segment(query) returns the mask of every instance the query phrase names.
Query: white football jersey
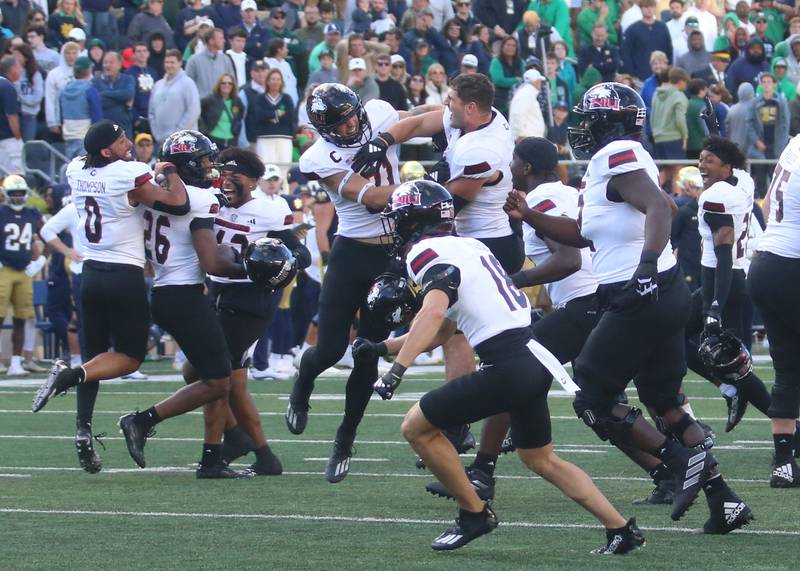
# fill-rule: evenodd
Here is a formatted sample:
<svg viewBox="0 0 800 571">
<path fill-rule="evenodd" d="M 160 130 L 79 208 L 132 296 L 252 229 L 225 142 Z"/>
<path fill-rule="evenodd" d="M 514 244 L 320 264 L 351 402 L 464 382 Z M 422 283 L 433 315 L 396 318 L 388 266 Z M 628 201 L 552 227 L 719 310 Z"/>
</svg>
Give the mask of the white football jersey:
<svg viewBox="0 0 800 571">
<path fill-rule="evenodd" d="M 127 193 L 152 179 L 153 175 L 149 165 L 140 162 L 119 160 L 100 168 L 84 168 L 85 157 L 78 157 L 69 163 L 66 173 L 83 230 L 82 240 L 84 259 L 113 263 L 128 264 L 143 267 L 145 263 L 144 244 L 142 239 L 143 223 L 139 208 L 130 204 Z"/>
<path fill-rule="evenodd" d="M 226 206 L 221 207 L 215 219 L 215 227 L 217 243 L 230 245 L 243 256 L 250 243 L 267 236 L 270 231 L 280 231 L 292 228 L 294 217 L 286 201 L 282 199 L 273 201 L 260 198 L 254 198 L 237 208 Z M 234 279 L 217 276 L 210 276 L 211 280 L 223 283 L 237 283 L 248 282 L 248 278 Z"/>
<path fill-rule="evenodd" d="M 791 140 L 782 153 L 770 184 L 770 192 L 769 215 L 766 230 L 759 240 L 758 251 L 764 251 L 773 253 L 779 256 L 790 258 L 800 258 L 800 135 L 796 135 Z"/>
<path fill-rule="evenodd" d="M 413 246 L 406 257 L 408 272 L 413 281 L 420 285 L 427 270 L 433 266 L 440 264 L 456 266 L 460 272 L 460 282 L 455 303 L 447 310 L 447 317 L 456 323 L 459 330 L 463 332 L 472 348 L 503 331 L 530 326 L 530 306 L 527 296 L 516 288 L 488 248 L 483 243 L 471 238 L 444 236 L 424 239 Z"/>
<path fill-rule="evenodd" d="M 200 266 L 198 257 L 192 241 L 191 223 L 196 219 L 215 219 L 220 209 L 219 203 L 215 195 L 207 189 L 186 185 L 191 208 L 190 212 L 182 216 L 170 215 L 147 207 L 143 208 L 145 253 L 154 270 L 154 287 L 170 285 L 191 285 L 204 283 L 206 275 Z"/>
<path fill-rule="evenodd" d="M 579 201 L 578 223 L 583 237 L 591 242 L 593 270 L 599 284 L 627 282 L 633 275 L 638 265 L 645 240 L 645 215 L 628 203 L 610 201 L 607 196 L 607 184 L 613 176 L 643 169 L 658 187 L 659 172 L 652 158 L 637 141 L 619 140 L 610 143 L 595 153 L 582 180 Z M 658 271 L 662 272 L 671 268 L 677 263 L 668 241 L 657 262 Z"/>
<path fill-rule="evenodd" d="M 527 194 L 526 201 L 530 208 L 538 212 L 554 216 L 564 216 L 574 219 L 578 217 L 578 191 L 559 182 L 543 183 Z M 580 250 L 581 260 L 581 269 L 564 279 L 544 285 L 554 307 L 562 307 L 571 300 L 596 293 L 598 283 L 592 271 L 591 255 L 588 248 L 584 248 Z M 524 223 L 523 228 L 525 253 L 536 265 L 540 265 L 552 254 L 544 240 L 530 225 Z"/>
<path fill-rule="evenodd" d="M 299 163 L 301 172 L 310 180 L 321 180 L 338 173 L 350 171 L 350 165 L 360 146 L 349 148 L 341 148 L 321 138 L 302 154 Z M 338 189 L 325 186 L 336 209 L 338 216 L 337 234 L 349 238 L 374 238 L 384 234 L 380 213 L 371 213 L 362 205 L 339 195 Z M 388 103 L 381 100 L 371 100 L 364 105 L 374 136 L 387 130 L 399 120 L 399 113 Z M 400 183 L 398 164 L 399 145 L 393 145 L 388 150 L 385 162 L 371 178 L 376 186 L 386 186 Z"/>
<path fill-rule="evenodd" d="M 497 183 L 484 185 L 478 193 L 475 199 L 461 209 L 456 216 L 455 225 L 457 235 L 476 238 L 491 238 L 509 236 L 512 232 L 508 217 L 503 208 L 507 195 L 512 189 L 512 180 L 510 166 L 513 157 L 514 141 L 508 122 L 496 109 L 492 109 L 492 122 L 474 131 L 465 134 L 459 129 L 452 127 L 450 111 L 447 107 L 444 111 L 443 121 L 445 134 L 448 141 L 448 146 L 444 154 L 450 170 L 450 181 L 460 178 L 484 179 L 500 172 Z"/>
<path fill-rule="evenodd" d="M 733 175 L 736 179 L 735 185 L 731 179 L 717 182 L 702 192 L 698 200 L 698 227 L 702 242 L 702 252 L 701 265 L 708 268 L 716 268 L 717 261 L 714 249 L 712 230 L 705 219 L 705 213 L 726 214 L 731 216 L 734 224 L 734 235 L 736 240 L 733 250 L 733 269 L 745 269 L 747 265 L 746 258 L 749 226 L 752 213 L 755 187 L 754 182 L 748 173 L 739 169 L 733 169 Z"/>
</svg>

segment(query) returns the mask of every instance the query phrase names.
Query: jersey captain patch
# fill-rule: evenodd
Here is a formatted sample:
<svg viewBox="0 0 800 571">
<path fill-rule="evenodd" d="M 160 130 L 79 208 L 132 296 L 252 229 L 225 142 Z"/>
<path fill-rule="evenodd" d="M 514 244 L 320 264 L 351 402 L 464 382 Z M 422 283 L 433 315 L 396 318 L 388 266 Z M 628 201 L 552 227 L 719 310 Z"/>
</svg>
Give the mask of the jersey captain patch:
<svg viewBox="0 0 800 571">
<path fill-rule="evenodd" d="M 492 168 L 489 163 L 484 161 L 484 162 L 477 164 L 472 165 L 468 165 L 464 167 L 464 175 L 475 175 L 487 172 Z"/>
<path fill-rule="evenodd" d="M 545 213 L 557 207 L 556 205 L 551 199 L 547 199 L 540 202 L 533 207 L 534 210 L 540 213 Z"/>
<path fill-rule="evenodd" d="M 608 159 L 608 166 L 610 170 L 624 164 L 633 163 L 637 161 L 636 154 L 632 149 L 628 149 L 614 154 L 611 154 Z"/>
<path fill-rule="evenodd" d="M 433 249 L 427 248 L 414 258 L 411 263 L 411 267 L 412 271 L 416 274 L 427 264 L 438 257 L 438 255 Z"/>
</svg>

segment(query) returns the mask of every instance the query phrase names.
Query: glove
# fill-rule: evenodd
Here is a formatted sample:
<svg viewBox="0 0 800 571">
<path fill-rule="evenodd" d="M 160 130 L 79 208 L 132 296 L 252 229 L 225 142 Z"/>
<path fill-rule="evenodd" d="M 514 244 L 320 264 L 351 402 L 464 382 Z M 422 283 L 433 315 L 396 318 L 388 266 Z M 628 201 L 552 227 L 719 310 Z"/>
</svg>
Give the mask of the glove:
<svg viewBox="0 0 800 571">
<path fill-rule="evenodd" d="M 710 135 L 719 135 L 720 131 L 720 127 L 718 117 L 711 101 L 707 95 L 704 101 L 704 109 L 700 112 L 700 117 L 705 123 Z"/>
<path fill-rule="evenodd" d="M 46 260 L 44 256 L 40 256 L 37 260 L 31 261 L 26 267 L 24 271 L 26 275 L 30 277 L 34 277 L 44 267 Z"/>
<path fill-rule="evenodd" d="M 354 360 L 367 359 L 376 359 L 387 354 L 388 350 L 386 344 L 383 342 L 376 343 L 361 337 L 358 337 L 353 341 L 351 353 Z"/>
<path fill-rule="evenodd" d="M 624 287 L 623 289 L 628 291 L 637 295 L 640 300 L 654 302 L 658 300 L 658 287 L 657 278 L 658 272 L 657 263 L 658 255 L 651 253 L 643 253 L 641 257 L 640 262 L 631 279 Z"/>
<path fill-rule="evenodd" d="M 718 302 L 714 300 L 706 314 L 705 319 L 703 333 L 703 338 L 714 335 L 719 335 L 723 330 L 721 322 L 721 310 Z"/>
<path fill-rule="evenodd" d="M 375 392 L 378 393 L 383 400 L 390 400 L 393 396 L 395 391 L 402 380 L 402 377 L 407 368 L 395 362 L 390 370 L 378 379 L 373 386 Z"/>
<path fill-rule="evenodd" d="M 386 158 L 388 148 L 395 143 L 394 137 L 388 133 L 379 133 L 376 137 L 361 147 L 354 157 L 351 167 L 353 171 L 359 173 L 365 178 L 369 178 L 377 171 L 381 164 Z"/>
<path fill-rule="evenodd" d="M 450 180 L 450 170 L 448 162 L 443 158 L 433 165 L 424 178 L 427 180 L 431 180 L 439 184 L 443 185 Z"/>
</svg>

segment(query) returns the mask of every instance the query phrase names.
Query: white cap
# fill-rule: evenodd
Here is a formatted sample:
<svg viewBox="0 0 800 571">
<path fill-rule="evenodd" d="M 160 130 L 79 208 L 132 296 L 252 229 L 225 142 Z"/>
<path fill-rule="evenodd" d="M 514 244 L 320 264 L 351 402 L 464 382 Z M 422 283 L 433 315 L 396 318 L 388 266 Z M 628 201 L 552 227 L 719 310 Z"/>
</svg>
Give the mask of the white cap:
<svg viewBox="0 0 800 571">
<path fill-rule="evenodd" d="M 273 164 L 265 164 L 265 172 L 263 176 L 262 175 L 262 180 L 269 180 L 273 178 L 282 178 L 282 173 L 280 168 Z"/>
<path fill-rule="evenodd" d="M 390 58 L 390 63 L 393 65 L 397 63 L 401 63 L 405 64 L 406 63 L 402 55 L 397 54 L 393 54 Z"/>
<path fill-rule="evenodd" d="M 366 70 L 367 68 L 365 60 L 361 58 L 354 58 L 349 61 L 349 71 L 360 70 Z"/>
<path fill-rule="evenodd" d="M 467 54 L 463 56 L 461 63 L 462 66 L 469 67 L 478 68 L 478 60 L 476 56 L 472 54 Z"/>
<path fill-rule="evenodd" d="M 82 41 L 86 40 L 86 34 L 84 30 L 78 27 L 73 27 L 69 33 L 67 38 L 77 41 Z"/>
<path fill-rule="evenodd" d="M 198 26 L 203 26 L 214 27 L 214 23 L 212 19 L 205 17 L 198 19 Z"/>
<path fill-rule="evenodd" d="M 523 80 L 527 83 L 531 83 L 535 81 L 540 81 L 546 79 L 537 69 L 533 68 L 526 71 L 523 76 Z"/>
<path fill-rule="evenodd" d="M 255 0 L 243 0 L 240 7 L 241 11 L 252 10 L 257 10 L 258 8 L 256 3 Z"/>
</svg>

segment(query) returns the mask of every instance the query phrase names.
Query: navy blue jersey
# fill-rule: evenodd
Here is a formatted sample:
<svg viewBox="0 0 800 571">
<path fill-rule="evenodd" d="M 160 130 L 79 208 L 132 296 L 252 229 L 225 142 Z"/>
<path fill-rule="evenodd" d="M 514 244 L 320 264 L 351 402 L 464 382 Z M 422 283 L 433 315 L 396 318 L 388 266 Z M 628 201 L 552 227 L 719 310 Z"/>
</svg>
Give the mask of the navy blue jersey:
<svg viewBox="0 0 800 571">
<path fill-rule="evenodd" d="M 31 260 L 32 256 L 32 242 L 42 217 L 39 211 L 26 207 L 20 211 L 16 211 L 3 204 L 0 208 L 0 230 L 2 234 L 0 238 L 0 263 L 17 270 L 24 270 Z"/>
</svg>

